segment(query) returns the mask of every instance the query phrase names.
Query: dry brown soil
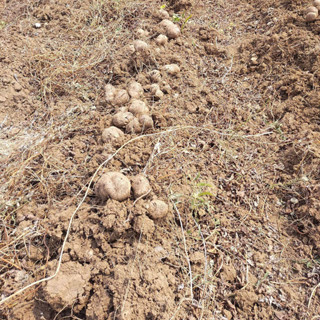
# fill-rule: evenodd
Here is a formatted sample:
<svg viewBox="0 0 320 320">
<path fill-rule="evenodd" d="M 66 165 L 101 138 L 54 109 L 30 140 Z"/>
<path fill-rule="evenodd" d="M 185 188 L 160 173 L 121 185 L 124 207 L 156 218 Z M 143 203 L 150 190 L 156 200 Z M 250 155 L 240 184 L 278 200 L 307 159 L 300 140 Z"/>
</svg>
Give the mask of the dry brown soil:
<svg viewBox="0 0 320 320">
<path fill-rule="evenodd" d="M 320 319 L 320 195 L 320 19 L 310 23 L 305 23 L 303 11 L 311 2 L 296 0 L 170 0 L 166 3 L 155 0 L 36 0 L 2 0 L 0 4 L 0 181 L 1 229 L 0 273 L 1 301 L 33 282 L 54 274 L 70 219 L 80 202 L 84 199 L 72 222 L 59 271 L 55 277 L 1 303 L 0 319 L 127 319 L 220 319 Z M 102 143 L 101 135 L 118 109 L 105 102 L 104 86 L 109 83 L 124 90 L 133 79 L 144 87 L 143 100 L 147 103 L 155 126 L 142 134 L 126 134 L 111 143 Z M 143 173 L 149 179 L 152 189 L 145 198 L 120 202 L 110 199 L 101 204 L 94 193 L 94 185 L 102 174 L 109 171 L 119 171 L 130 177 Z M 159 8 L 165 4 L 170 16 L 182 30 L 181 36 L 162 46 L 156 45 L 155 38 L 161 33 Z M 164 200 L 170 207 L 167 218 L 152 220 L 146 207 L 152 198 Z M 151 93 L 149 71 L 161 70 L 163 97 L 157 100 Z M 137 39 L 144 40 L 150 46 L 146 52 L 132 52 L 132 42 Z M 169 75 L 163 68 L 169 64 L 178 64 L 181 71 L 176 75 Z M 144 36 L 137 34 L 138 27 L 150 33 Z M 101 163 L 104 163 L 91 184 L 91 179 Z"/>
</svg>

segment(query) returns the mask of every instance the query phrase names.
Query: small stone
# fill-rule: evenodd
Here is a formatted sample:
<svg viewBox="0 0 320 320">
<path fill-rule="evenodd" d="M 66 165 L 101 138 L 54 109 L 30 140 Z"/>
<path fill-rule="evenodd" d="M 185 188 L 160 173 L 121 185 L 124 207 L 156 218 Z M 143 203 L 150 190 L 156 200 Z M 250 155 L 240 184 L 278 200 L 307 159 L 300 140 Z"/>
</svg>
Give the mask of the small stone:
<svg viewBox="0 0 320 320">
<path fill-rule="evenodd" d="M 0 103 L 2 103 L 6 101 L 6 98 L 4 96 L 0 96 Z"/>
<path fill-rule="evenodd" d="M 38 22 L 34 24 L 34 27 L 37 29 L 41 28 L 41 23 Z"/>
</svg>

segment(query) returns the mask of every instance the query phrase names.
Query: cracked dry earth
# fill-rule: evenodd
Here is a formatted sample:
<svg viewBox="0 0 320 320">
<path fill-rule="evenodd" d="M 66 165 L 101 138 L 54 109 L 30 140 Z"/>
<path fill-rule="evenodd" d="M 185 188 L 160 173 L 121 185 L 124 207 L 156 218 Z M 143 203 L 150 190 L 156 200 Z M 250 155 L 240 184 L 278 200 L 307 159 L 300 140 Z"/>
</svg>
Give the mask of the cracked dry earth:
<svg viewBox="0 0 320 320">
<path fill-rule="evenodd" d="M 26 1 L 18 0 L 0 2 L 0 161 L 1 249 L 0 253 L 1 319 L 127 319 L 220 319 L 320 319 L 320 236 L 320 131 L 320 20 L 305 22 L 304 10 L 313 3 L 297 0 L 246 0 L 216 1 L 194 0 L 144 1 L 62 0 Z M 115 171 L 132 186 L 120 198 L 119 189 L 111 188 L 106 197 L 98 179 Z M 55 277 L 6 300 L 11 295 L 27 285 L 54 274 L 62 253 L 61 267 Z M 139 193 L 135 187 L 141 179 L 146 179 L 148 187 Z M 74 217 L 64 251 L 61 251 L 71 217 Z"/>
</svg>

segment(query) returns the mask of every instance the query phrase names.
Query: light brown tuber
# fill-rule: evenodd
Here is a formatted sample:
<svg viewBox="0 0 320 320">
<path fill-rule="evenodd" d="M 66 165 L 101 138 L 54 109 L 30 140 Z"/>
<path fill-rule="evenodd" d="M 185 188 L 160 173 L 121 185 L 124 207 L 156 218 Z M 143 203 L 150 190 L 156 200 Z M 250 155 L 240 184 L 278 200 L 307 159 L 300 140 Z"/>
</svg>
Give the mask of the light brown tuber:
<svg viewBox="0 0 320 320">
<path fill-rule="evenodd" d="M 151 189 L 148 179 L 144 176 L 144 175 L 140 174 L 136 176 L 135 176 L 131 179 L 132 183 L 132 187 L 134 198 L 136 199 L 148 194 Z"/>
<path fill-rule="evenodd" d="M 104 129 L 104 131 L 102 133 L 102 141 L 105 143 L 109 143 L 115 140 L 124 135 L 124 133 L 118 128 L 114 126 L 111 126 L 111 127 Z"/>
<path fill-rule="evenodd" d="M 100 199 L 104 201 L 110 198 L 118 201 L 122 201 L 130 197 L 131 185 L 130 180 L 125 176 L 121 173 L 117 172 L 109 172 L 101 176 L 95 187 L 95 192 Z"/>
</svg>

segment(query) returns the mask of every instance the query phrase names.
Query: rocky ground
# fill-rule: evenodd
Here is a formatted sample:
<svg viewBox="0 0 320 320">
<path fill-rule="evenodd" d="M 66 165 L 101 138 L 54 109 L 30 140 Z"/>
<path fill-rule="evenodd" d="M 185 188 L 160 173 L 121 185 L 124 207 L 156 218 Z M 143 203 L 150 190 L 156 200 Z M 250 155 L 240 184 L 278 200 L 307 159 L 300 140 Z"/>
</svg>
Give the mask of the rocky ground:
<svg viewBox="0 0 320 320">
<path fill-rule="evenodd" d="M 320 319 L 320 209 L 320 87 L 320 19 L 307 23 L 303 11 L 313 3 L 297 0 L 250 0 L 212 1 L 196 0 L 143 1 L 63 0 L 27 1 L 17 0 L 0 3 L 0 183 L 1 227 L 0 275 L 1 295 L 0 315 L 2 319 L 221 319 Z M 135 185 L 137 177 L 145 177 L 150 185 L 140 195 L 134 188 L 121 199 L 103 198 L 98 182 L 102 175 L 110 172 L 120 172 Z M 150 209 L 157 200 L 165 202 L 166 212 L 156 214 Z M 28 285 L 51 276 L 50 280 L 32 286 L 17 295 L 13 295 Z"/>
</svg>

